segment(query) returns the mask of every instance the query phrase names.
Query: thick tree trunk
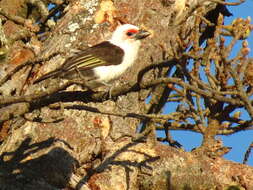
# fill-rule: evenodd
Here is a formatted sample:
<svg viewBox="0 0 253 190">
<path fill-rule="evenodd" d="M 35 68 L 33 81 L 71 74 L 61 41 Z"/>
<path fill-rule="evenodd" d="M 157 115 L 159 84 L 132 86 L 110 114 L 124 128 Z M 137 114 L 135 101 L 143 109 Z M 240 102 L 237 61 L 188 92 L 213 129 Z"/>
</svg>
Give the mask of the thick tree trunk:
<svg viewBox="0 0 253 190">
<path fill-rule="evenodd" d="M 126 21 L 138 25 L 142 25 L 153 32 L 152 38 L 145 40 L 140 51 L 139 57 L 134 66 L 118 80 L 114 82 L 112 91 L 113 99 L 108 99 L 108 94 L 101 94 L 91 98 L 76 85 L 68 87 L 66 91 L 58 92 L 53 95 L 29 102 L 13 104 L 0 109 L 2 125 L 1 135 L 2 143 L 0 147 L 0 190 L 43 189 L 70 189 L 74 188 L 82 190 L 113 189 L 140 190 L 197 189 L 237 189 L 253 189 L 253 169 L 248 166 L 231 162 L 220 158 L 211 158 L 167 146 L 155 141 L 152 133 L 145 137 L 136 137 L 136 131 L 140 123 L 140 118 L 135 115 L 145 113 L 148 109 L 145 101 L 151 90 L 143 90 L 126 93 L 117 87 L 135 83 L 140 70 L 149 65 L 152 59 L 159 63 L 165 61 L 164 50 L 179 51 L 181 47 L 178 35 L 184 38 L 184 44 L 188 44 L 195 22 L 194 17 L 190 18 L 185 23 L 180 16 L 184 7 L 178 2 L 150 0 L 119 0 L 114 2 L 117 16 Z M 42 65 L 34 65 L 25 67 L 18 72 L 1 87 L 2 95 L 24 95 L 35 94 L 46 86 L 26 84 L 26 78 L 34 74 L 37 77 L 51 71 L 64 61 L 71 53 L 70 49 L 92 45 L 109 38 L 114 24 L 94 24 L 95 13 L 101 9 L 100 5 L 101 1 L 93 0 L 89 1 L 77 0 L 69 3 L 65 14 L 58 22 L 42 43 L 36 37 L 28 35 L 30 46 L 33 51 L 24 46 L 24 42 L 16 39 L 15 35 L 25 28 L 12 21 L 6 21 L 3 26 L 7 40 L 15 39 L 15 43 L 10 43 L 10 60 L 1 67 L 1 71 L 4 75 L 33 57 L 45 59 L 54 54 L 59 54 L 46 61 L 42 61 Z M 25 14 L 27 10 L 25 1 L 1 0 L 0 7 L 10 14 L 21 16 Z M 166 72 L 161 69 L 159 72 L 150 72 L 145 75 L 143 80 L 153 79 Z M 202 14 L 215 8 L 216 3 L 207 2 Z M 16 111 L 14 115 L 5 114 L 12 108 Z M 155 88 L 164 88 L 163 84 Z M 178 22 L 180 17 L 183 24 Z M 191 4 L 198 3 L 192 0 Z M 117 93 L 122 95 L 115 97 Z M 169 52 L 165 52 L 168 57 Z"/>
</svg>

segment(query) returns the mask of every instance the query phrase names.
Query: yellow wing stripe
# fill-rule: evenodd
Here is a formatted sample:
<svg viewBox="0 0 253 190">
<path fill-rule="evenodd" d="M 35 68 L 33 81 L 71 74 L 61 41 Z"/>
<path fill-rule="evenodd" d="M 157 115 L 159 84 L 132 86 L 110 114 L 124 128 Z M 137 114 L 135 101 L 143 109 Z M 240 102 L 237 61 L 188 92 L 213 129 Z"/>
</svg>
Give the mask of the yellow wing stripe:
<svg viewBox="0 0 253 190">
<path fill-rule="evenodd" d="M 104 65 L 105 65 L 106 62 L 98 58 L 94 57 L 86 56 L 86 58 L 83 57 L 76 60 L 72 63 L 70 65 L 66 70 L 71 71 L 75 69 L 85 70 L 88 69 L 99 66 Z"/>
</svg>

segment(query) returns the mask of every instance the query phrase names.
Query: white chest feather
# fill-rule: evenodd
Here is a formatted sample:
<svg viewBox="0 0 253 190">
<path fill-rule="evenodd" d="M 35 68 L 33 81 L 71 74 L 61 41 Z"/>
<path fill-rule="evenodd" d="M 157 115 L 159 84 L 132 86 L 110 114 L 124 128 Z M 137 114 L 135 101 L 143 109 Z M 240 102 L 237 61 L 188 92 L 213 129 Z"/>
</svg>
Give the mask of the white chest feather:
<svg viewBox="0 0 253 190">
<path fill-rule="evenodd" d="M 137 57 L 138 52 L 140 45 L 139 41 L 138 43 L 133 44 L 129 45 L 130 44 L 125 44 L 121 45 L 121 47 L 124 51 L 124 56 L 122 60 L 122 63 L 117 65 L 103 66 L 97 67 L 93 69 L 93 70 L 98 78 L 99 83 L 100 82 L 107 83 L 118 78 L 119 77 L 130 67 L 132 66 Z"/>
</svg>

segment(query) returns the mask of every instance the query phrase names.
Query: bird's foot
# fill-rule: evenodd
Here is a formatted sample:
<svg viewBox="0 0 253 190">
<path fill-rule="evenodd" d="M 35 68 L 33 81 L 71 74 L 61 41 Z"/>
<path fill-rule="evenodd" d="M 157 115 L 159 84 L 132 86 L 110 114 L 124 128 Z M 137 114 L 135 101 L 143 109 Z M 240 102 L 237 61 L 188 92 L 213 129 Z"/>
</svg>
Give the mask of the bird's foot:
<svg viewBox="0 0 253 190">
<path fill-rule="evenodd" d="M 110 99 L 112 99 L 112 97 L 113 85 L 105 82 L 101 83 L 106 86 L 107 87 L 108 87 L 109 100 Z"/>
<path fill-rule="evenodd" d="M 110 86 L 109 91 L 109 99 L 112 99 L 112 96 L 113 86 Z"/>
</svg>

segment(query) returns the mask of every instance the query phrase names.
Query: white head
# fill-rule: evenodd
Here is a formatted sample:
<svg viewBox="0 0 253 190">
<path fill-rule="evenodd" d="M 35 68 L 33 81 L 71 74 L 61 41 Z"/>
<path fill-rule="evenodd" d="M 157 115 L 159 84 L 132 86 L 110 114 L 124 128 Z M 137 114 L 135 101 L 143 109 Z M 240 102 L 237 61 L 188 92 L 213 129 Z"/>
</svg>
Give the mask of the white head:
<svg viewBox="0 0 253 190">
<path fill-rule="evenodd" d="M 140 44 L 140 39 L 144 39 L 146 37 L 150 35 L 150 33 L 144 30 L 139 29 L 138 27 L 130 24 L 124 24 L 116 28 L 116 29 L 113 33 L 111 38 L 109 42 L 123 49 L 124 51 L 124 55 L 121 64 L 115 65 L 106 66 L 102 66 L 94 68 L 94 70 L 99 79 L 97 80 L 99 81 L 106 82 L 106 83 L 117 78 L 123 73 L 130 67 L 132 66 L 137 57 L 139 48 L 141 43 Z"/>
<path fill-rule="evenodd" d="M 129 24 L 124 24 L 119 26 L 118 26 L 115 31 L 114 31 L 110 40 L 109 41 L 114 44 L 124 49 L 124 47 L 128 46 L 132 46 L 139 47 L 140 45 L 140 40 L 145 38 L 151 34 L 148 31 L 144 30 L 141 29 L 136 26 Z"/>
</svg>

